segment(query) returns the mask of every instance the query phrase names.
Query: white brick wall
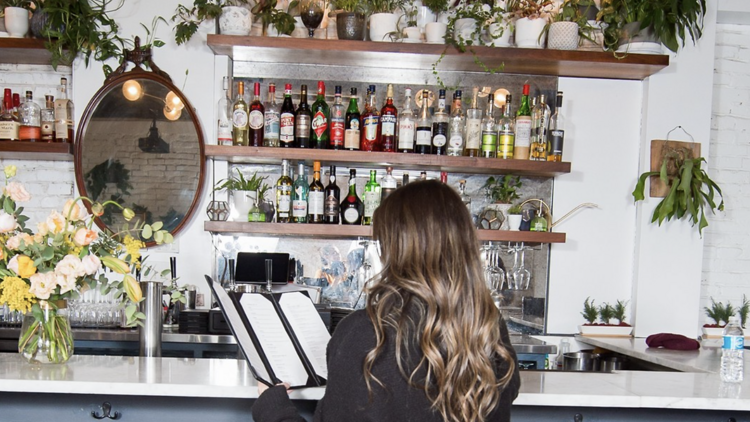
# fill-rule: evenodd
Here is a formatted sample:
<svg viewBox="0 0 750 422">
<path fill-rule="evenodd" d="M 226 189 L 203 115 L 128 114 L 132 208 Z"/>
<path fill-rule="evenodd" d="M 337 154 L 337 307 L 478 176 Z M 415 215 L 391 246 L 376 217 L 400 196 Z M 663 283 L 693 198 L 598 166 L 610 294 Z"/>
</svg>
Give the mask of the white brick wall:
<svg viewBox="0 0 750 422">
<path fill-rule="evenodd" d="M 750 126 L 750 25 L 739 25 L 721 24 L 717 26 L 715 57 L 714 88 L 712 103 L 712 119 L 709 166 L 709 174 L 722 188 L 726 202 L 726 211 L 709 217 L 709 226 L 704 232 L 704 248 L 701 301 L 701 309 L 709 304 L 711 296 L 718 301 L 740 304 L 743 294 L 750 296 L 750 194 L 750 145 L 748 137 Z"/>
</svg>

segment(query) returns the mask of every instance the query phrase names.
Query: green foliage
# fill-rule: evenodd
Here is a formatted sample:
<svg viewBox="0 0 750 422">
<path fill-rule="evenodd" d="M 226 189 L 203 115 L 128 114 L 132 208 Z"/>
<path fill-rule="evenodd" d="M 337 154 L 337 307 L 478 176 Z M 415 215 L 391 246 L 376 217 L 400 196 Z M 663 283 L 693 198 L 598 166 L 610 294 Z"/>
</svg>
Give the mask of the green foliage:
<svg viewBox="0 0 750 422">
<path fill-rule="evenodd" d="M 584 303 L 584 310 L 580 313 L 588 323 L 592 324 L 596 322 L 599 312 L 597 308 L 594 303 L 594 301 L 587 297 Z"/>
<path fill-rule="evenodd" d="M 588 9 L 596 9 L 596 4 L 591 0 L 565 0 L 559 7 L 556 13 L 553 15 L 552 22 L 574 22 L 578 24 L 578 32 L 580 37 L 593 42 L 595 28 L 590 25 L 588 19 Z"/>
<path fill-rule="evenodd" d="M 523 210 L 522 211 L 522 206 L 519 204 L 515 204 L 508 209 L 508 214 L 513 215 L 521 215 Z"/>
<path fill-rule="evenodd" d="M 264 184 L 263 182 L 268 178 L 265 176 L 259 177 L 256 171 L 250 179 L 245 179 L 244 176 L 238 168 L 234 168 L 237 172 L 238 176 L 220 180 L 214 188 L 214 190 L 250 191 L 258 191 Z"/>
<path fill-rule="evenodd" d="M 31 9 L 31 6 L 33 2 L 32 0 L 0 0 L 0 8 L 11 7 L 16 7 L 20 8 Z"/>
<path fill-rule="evenodd" d="M 333 4 L 334 10 L 341 10 L 345 12 L 364 12 L 366 7 L 365 6 L 365 1 L 361 0 L 333 0 Z"/>
<path fill-rule="evenodd" d="M 613 311 L 612 317 L 618 320 L 621 325 L 625 320 L 626 307 L 628 302 L 626 301 L 617 300 L 616 304 L 612 307 Z"/>
<path fill-rule="evenodd" d="M 698 225 L 699 232 L 702 237 L 702 230 L 709 225 L 705 213 L 706 207 L 714 214 L 716 209 L 723 212 L 724 208 L 723 196 L 720 188 L 700 166 L 707 161 L 702 157 L 693 159 L 688 157 L 688 150 L 679 150 L 666 153 L 659 172 L 646 172 L 641 175 L 632 194 L 636 202 L 644 199 L 645 181 L 652 176 L 658 176 L 669 188 L 668 194 L 657 206 L 654 210 L 651 222 L 658 222 L 659 226 L 665 220 L 688 218 L 693 226 Z M 674 162 L 677 171 L 673 178 L 669 176 L 667 171 L 670 161 Z M 718 206 L 714 203 L 717 192 L 722 199 Z"/>
<path fill-rule="evenodd" d="M 190 40 L 192 36 L 196 33 L 200 24 L 207 20 L 213 19 L 221 15 L 223 8 L 227 6 L 234 6 L 245 5 L 249 3 L 247 0 L 194 0 L 192 7 L 185 6 L 181 4 L 177 7 L 171 20 L 178 23 L 175 27 L 175 40 L 178 46 Z"/>
<path fill-rule="evenodd" d="M 251 11 L 253 15 L 261 20 L 264 30 L 270 25 L 274 26 L 280 34 L 289 35 L 294 31 L 295 25 L 295 19 L 288 13 L 276 8 L 277 4 L 277 0 L 259 0 L 253 7 Z M 298 6 L 298 1 L 291 1 L 288 7 L 289 10 L 293 9 Z"/>
<path fill-rule="evenodd" d="M 95 166 L 84 175 L 84 179 L 86 186 L 86 190 L 93 201 L 99 200 L 100 196 L 106 187 L 108 183 L 115 183 L 117 190 L 120 195 L 130 195 L 130 190 L 134 187 L 129 183 L 130 175 L 130 171 L 118 160 L 107 160 Z"/>
<path fill-rule="evenodd" d="M 422 0 L 422 4 L 436 14 L 442 13 L 447 11 L 450 5 L 448 0 Z"/>
<path fill-rule="evenodd" d="M 405 4 L 405 0 L 365 0 L 365 6 L 366 10 L 370 13 L 390 13 L 394 12 Z M 439 1 L 445 1 L 447 4 L 447 0 L 441 0 Z"/>
<path fill-rule="evenodd" d="M 511 175 L 509 174 L 497 179 L 493 176 L 489 177 L 483 186 L 483 187 L 494 202 L 509 204 L 521 197 L 517 194 L 517 190 L 521 188 L 522 184 L 520 177 Z"/>
<path fill-rule="evenodd" d="M 734 308 L 729 302 L 725 305 L 721 302 L 717 302 L 711 297 L 711 307 L 705 307 L 704 309 L 707 316 L 713 320 L 714 320 L 716 325 L 723 326 L 728 322 L 730 317 L 735 315 L 737 311 Z M 746 304 L 746 299 L 743 303 L 744 307 Z"/>
<path fill-rule="evenodd" d="M 602 303 L 604 304 L 600 305 L 598 311 L 601 322 L 605 324 L 609 324 L 609 321 L 613 318 L 615 313 L 613 307 L 607 303 Z"/>
<path fill-rule="evenodd" d="M 517 19 L 524 18 L 545 18 L 552 7 L 555 3 L 550 0 L 507 0 L 506 5 L 507 10 Z"/>
<path fill-rule="evenodd" d="M 748 316 L 750 313 L 750 302 L 744 294 L 743 293 L 742 303 L 741 307 L 738 309 L 737 313 L 739 314 L 740 318 L 741 326 L 744 328 L 746 325 L 747 320 Z"/>
</svg>

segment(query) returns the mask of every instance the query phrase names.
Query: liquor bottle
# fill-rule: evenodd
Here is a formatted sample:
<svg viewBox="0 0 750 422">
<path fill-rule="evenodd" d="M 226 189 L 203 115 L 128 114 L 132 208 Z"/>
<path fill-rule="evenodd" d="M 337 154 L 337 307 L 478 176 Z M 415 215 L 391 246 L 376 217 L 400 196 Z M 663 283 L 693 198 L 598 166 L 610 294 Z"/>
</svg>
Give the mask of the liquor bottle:
<svg viewBox="0 0 750 422">
<path fill-rule="evenodd" d="M 45 95 L 45 107 L 41 111 L 41 134 L 43 142 L 53 142 L 55 137 L 54 132 L 54 97 L 51 95 Z M 229 143 L 231 146 L 231 124 L 230 122 L 229 131 Z"/>
<path fill-rule="evenodd" d="M 2 113 L 0 113 L 0 141 L 15 141 L 19 140 L 19 133 L 20 125 L 17 117 L 13 115 L 12 111 L 13 107 L 11 90 L 7 88 L 4 91 L 4 96 L 3 100 Z"/>
<path fill-rule="evenodd" d="M 279 147 L 280 129 L 280 110 L 275 98 L 276 88 L 274 83 L 269 83 L 268 99 L 265 105 L 264 118 L 265 122 L 264 127 L 264 133 L 263 146 L 270 147 Z"/>
<path fill-rule="evenodd" d="M 494 114 L 494 94 L 488 94 L 488 103 L 485 115 L 481 124 L 482 130 L 482 134 L 481 157 L 489 158 L 493 158 L 497 157 L 497 140 L 498 134 Z"/>
<path fill-rule="evenodd" d="M 307 101 L 307 85 L 301 85 L 300 103 L 295 113 L 295 143 L 298 148 L 310 148 L 311 121 L 312 117 L 311 111 Z"/>
<path fill-rule="evenodd" d="M 468 109 L 466 113 L 465 136 L 465 141 L 466 145 L 465 150 L 465 155 L 471 157 L 478 157 L 481 144 L 481 130 L 482 110 L 478 108 L 478 87 L 473 87 L 471 108 Z"/>
<path fill-rule="evenodd" d="M 429 91 L 425 89 L 422 91 L 423 95 L 422 104 L 416 127 L 416 153 L 423 154 L 432 154 L 432 142 L 431 144 L 432 136 L 432 123 L 430 114 L 428 108 Z"/>
<path fill-rule="evenodd" d="M 230 102 L 228 96 L 229 81 L 228 77 L 223 77 L 223 94 L 219 100 L 217 106 L 217 145 L 232 145 L 232 120 L 230 117 Z M 43 138 L 45 137 L 44 119 L 43 119 L 43 128 L 42 126 Z"/>
<path fill-rule="evenodd" d="M 381 191 L 381 201 L 383 200 L 394 191 L 396 190 L 397 186 L 397 180 L 393 177 L 392 172 L 392 167 L 386 167 L 386 175 L 383 177 L 381 185 L 382 190 Z"/>
<path fill-rule="evenodd" d="M 380 115 L 376 101 L 376 89 L 375 85 L 369 85 L 369 99 L 365 111 L 361 117 L 361 136 L 360 149 L 363 151 L 380 151 L 380 141 L 378 137 L 378 131 Z"/>
<path fill-rule="evenodd" d="M 357 102 L 357 88 L 352 87 L 350 91 L 351 96 L 345 116 L 345 123 L 344 146 L 347 150 L 359 150 L 360 146 L 360 114 Z"/>
<path fill-rule="evenodd" d="M 33 101 L 33 95 L 32 91 L 26 91 L 25 96 L 25 101 L 19 106 L 19 138 L 21 141 L 34 142 L 41 142 L 41 107 Z"/>
<path fill-rule="evenodd" d="M 445 90 L 440 88 L 439 92 L 438 103 L 438 107 L 432 118 L 432 153 L 438 155 L 447 155 L 447 146 L 449 121 L 449 117 L 445 110 Z"/>
<path fill-rule="evenodd" d="M 503 116 L 498 123 L 498 142 L 497 157 L 503 159 L 510 159 L 514 158 L 515 133 L 514 122 L 511 105 L 512 96 L 507 94 L 505 108 Z"/>
<path fill-rule="evenodd" d="M 440 175 L 440 179 L 442 183 L 447 184 L 448 182 L 448 173 L 444 171 L 441 171 Z"/>
<path fill-rule="evenodd" d="M 405 94 L 405 100 L 404 105 L 398 118 L 398 132 L 397 136 L 398 140 L 398 151 L 408 153 L 414 152 L 415 132 L 415 128 L 416 124 L 411 103 L 411 89 L 406 87 Z"/>
<path fill-rule="evenodd" d="M 264 112 L 265 114 L 265 108 L 261 101 L 260 92 L 260 84 L 256 82 L 254 85 L 253 95 L 254 95 L 253 99 L 249 107 L 249 129 L 248 131 L 249 145 L 255 147 L 263 146 L 265 119 Z"/>
<path fill-rule="evenodd" d="M 291 208 L 292 180 L 289 174 L 289 164 L 288 160 L 282 160 L 282 170 L 281 175 L 277 181 L 276 186 L 276 217 L 278 223 L 289 223 L 291 216 Z"/>
<path fill-rule="evenodd" d="M 339 224 L 340 202 L 340 189 L 336 183 L 336 166 L 330 166 L 329 173 L 329 182 L 325 189 L 324 218 L 325 223 L 330 224 Z"/>
<path fill-rule="evenodd" d="M 248 146 L 248 132 L 249 128 L 248 115 L 248 109 L 247 104 L 244 99 L 244 82 L 240 81 L 238 84 L 238 92 L 232 107 L 232 123 L 233 127 L 232 132 L 232 143 L 236 146 Z"/>
<path fill-rule="evenodd" d="M 20 94 L 16 93 L 13 93 L 12 97 L 13 105 L 13 111 L 12 111 L 15 117 L 17 118 L 19 117 L 19 113 L 18 113 L 21 102 L 20 101 Z"/>
<path fill-rule="evenodd" d="M 564 117 L 561 111 L 563 96 L 563 92 L 558 90 L 556 98 L 556 105 L 555 112 L 550 119 L 549 135 L 547 161 L 556 162 L 561 162 L 564 143 Z"/>
<path fill-rule="evenodd" d="M 266 218 L 265 214 L 260 208 L 260 203 L 262 199 L 261 196 L 260 191 L 256 191 L 256 197 L 255 201 L 253 205 L 248 212 L 247 221 L 250 222 L 265 222 Z"/>
<path fill-rule="evenodd" d="M 292 219 L 294 223 L 307 223 L 308 210 L 307 205 L 308 205 L 309 187 L 305 173 L 305 166 L 303 162 L 299 162 L 298 165 L 298 175 L 293 184 L 292 199 Z"/>
<path fill-rule="evenodd" d="M 520 106 L 516 114 L 515 133 L 514 158 L 525 160 L 529 159 L 529 154 L 531 131 L 531 109 L 529 103 L 529 96 L 530 86 L 527 84 L 523 84 L 523 94 Z"/>
<path fill-rule="evenodd" d="M 350 169 L 349 189 L 348 194 L 341 202 L 340 209 L 342 224 L 355 225 L 361 225 L 363 214 L 363 204 L 357 195 L 356 186 L 356 169 Z"/>
<path fill-rule="evenodd" d="M 328 105 L 325 100 L 325 85 L 323 81 L 318 81 L 318 89 L 316 99 L 312 105 L 312 114 L 310 138 L 310 143 L 313 148 L 320 149 L 329 149 L 329 132 L 330 110 Z"/>
<path fill-rule="evenodd" d="M 387 88 L 386 101 L 380 112 L 380 120 L 378 137 L 381 145 L 380 150 L 384 152 L 395 152 L 396 148 L 396 132 L 398 112 L 396 107 L 393 104 L 393 84 L 388 84 Z"/>
<path fill-rule="evenodd" d="M 346 125 L 345 116 L 346 111 L 342 102 L 342 87 L 336 84 L 335 88 L 334 103 L 331 107 L 330 124 L 330 145 L 332 149 L 339 150 L 344 148 L 345 130 Z"/>
<path fill-rule="evenodd" d="M 408 172 L 404 172 L 402 176 L 402 186 L 404 186 L 408 184 L 409 182 L 409 174 Z"/>
<path fill-rule="evenodd" d="M 464 148 L 464 136 L 465 116 L 462 107 L 462 90 L 455 90 L 453 98 L 453 104 L 451 110 L 449 129 L 449 136 L 447 152 L 449 156 L 462 156 Z"/>
<path fill-rule="evenodd" d="M 296 146 L 294 137 L 295 121 L 295 113 L 294 106 L 292 102 L 292 84 L 285 84 L 284 98 L 280 113 L 280 131 L 279 136 L 280 146 L 288 148 Z"/>
<path fill-rule="evenodd" d="M 313 172 L 313 182 L 309 185 L 308 206 L 308 223 L 324 223 L 324 215 L 325 195 L 324 188 L 320 180 L 320 172 L 321 166 L 320 161 L 314 161 Z"/>
<path fill-rule="evenodd" d="M 381 198 L 381 187 L 377 180 L 377 170 L 370 170 L 370 178 L 365 187 L 364 198 L 364 215 L 362 221 L 362 225 L 372 225 L 372 217 L 375 211 L 380 204 Z"/>
<path fill-rule="evenodd" d="M 471 214 L 471 197 L 467 195 L 465 191 L 466 187 L 466 181 L 467 180 L 463 179 L 459 181 L 459 186 L 458 191 L 461 199 L 464 204 L 467 208 L 470 214 Z"/>
<path fill-rule="evenodd" d="M 546 101 L 546 95 L 540 95 L 538 103 L 534 107 L 532 111 L 532 125 L 530 151 L 530 159 L 536 161 L 546 161 L 548 133 L 550 116 L 550 108 Z"/>
<path fill-rule="evenodd" d="M 72 101 L 68 99 L 67 88 L 67 78 L 61 78 L 61 84 L 59 88 L 58 96 L 55 100 L 55 142 L 63 142 L 72 143 L 74 135 L 74 106 Z"/>
<path fill-rule="evenodd" d="M 421 171 L 420 174 L 420 181 L 424 181 L 427 180 L 427 175 L 426 171 Z"/>
</svg>

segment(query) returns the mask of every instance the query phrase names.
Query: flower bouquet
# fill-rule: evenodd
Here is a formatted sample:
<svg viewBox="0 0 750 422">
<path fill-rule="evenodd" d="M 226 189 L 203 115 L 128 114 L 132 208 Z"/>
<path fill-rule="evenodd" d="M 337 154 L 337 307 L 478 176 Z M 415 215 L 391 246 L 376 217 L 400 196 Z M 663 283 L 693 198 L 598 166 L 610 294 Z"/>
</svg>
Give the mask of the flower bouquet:
<svg viewBox="0 0 750 422">
<path fill-rule="evenodd" d="M 140 285 L 131 273 L 140 269 L 140 250 L 144 245 L 143 240 L 153 238 L 157 244 L 172 242 L 172 235 L 163 229 L 161 222 L 146 224 L 136 221 L 131 228 L 128 223 L 118 233 L 92 230 L 94 217 L 102 215 L 106 206 L 118 206 L 127 222 L 133 218 L 135 212 L 112 201 L 97 203 L 83 197 L 67 201 L 61 212 L 53 211 L 45 221 L 38 223 L 36 234 L 26 227 L 27 217 L 17 203 L 28 201 L 31 197 L 21 184 L 10 180 L 16 175 L 16 166 L 6 166 L 4 170 L 5 184 L 0 199 L 0 304 L 7 304 L 11 310 L 25 312 L 18 349 L 29 361 L 45 363 L 64 363 L 73 353 L 73 340 L 67 313 L 67 299 L 74 299 L 87 290 L 97 289 L 104 294 L 114 292 L 115 299 L 124 303 L 127 327 L 135 325 L 146 316 L 137 311 L 137 304 L 143 299 Z M 103 273 L 105 267 L 118 275 L 110 279 Z M 87 213 L 83 201 L 89 202 L 93 216 Z"/>
</svg>

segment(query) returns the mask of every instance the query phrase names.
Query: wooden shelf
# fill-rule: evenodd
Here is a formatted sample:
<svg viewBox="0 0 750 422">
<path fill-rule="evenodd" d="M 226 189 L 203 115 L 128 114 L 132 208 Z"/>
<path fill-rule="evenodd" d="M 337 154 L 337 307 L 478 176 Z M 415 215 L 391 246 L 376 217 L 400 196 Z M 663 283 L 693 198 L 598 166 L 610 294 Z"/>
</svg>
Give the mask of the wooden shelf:
<svg viewBox="0 0 750 422">
<path fill-rule="evenodd" d="M 233 60 L 257 63 L 281 63 L 376 68 L 414 69 L 432 71 L 432 65 L 445 53 L 437 70 L 484 72 L 476 63 L 472 52 L 462 53 L 450 46 L 429 44 L 387 43 L 358 41 L 220 35 L 208 34 L 208 45 L 216 54 L 230 56 Z M 642 80 L 669 65 L 669 55 L 628 54 L 623 58 L 617 58 L 611 53 L 604 52 L 488 47 L 474 47 L 474 53 L 489 69 L 504 66 L 502 72 L 508 74 L 524 74 L 613 79 Z"/>
<path fill-rule="evenodd" d="M 0 158 L 5 159 L 45 160 L 52 161 L 72 161 L 73 157 L 73 145 L 69 143 L 50 143 L 34 142 L 6 141 L 0 143 Z"/>
<path fill-rule="evenodd" d="M 339 225 L 313 224 L 299 224 L 234 222 L 206 221 L 204 225 L 204 231 L 220 234 L 243 234 L 259 236 L 288 237 L 286 236 L 300 237 L 341 239 L 371 236 L 371 227 L 367 226 Z M 478 238 L 483 241 L 501 241 L 535 243 L 564 243 L 566 239 L 566 233 L 517 231 L 477 230 Z"/>
<path fill-rule="evenodd" d="M 508 174 L 542 177 L 553 177 L 570 172 L 571 162 L 539 162 L 524 160 L 509 160 L 463 157 L 454 157 L 416 154 L 310 149 L 228 146 L 206 145 L 206 155 L 238 164 L 272 164 L 279 165 L 282 159 L 297 161 L 303 161 L 308 165 L 317 160 L 327 165 L 350 166 L 358 164 L 368 167 L 376 167 L 383 168 L 388 166 L 420 170 L 445 171 L 455 173 L 488 174 Z"/>
<path fill-rule="evenodd" d="M 0 38 L 0 63 L 9 64 L 21 64 L 44 65 L 50 65 L 51 53 L 44 48 L 44 40 L 31 38 Z"/>
</svg>

